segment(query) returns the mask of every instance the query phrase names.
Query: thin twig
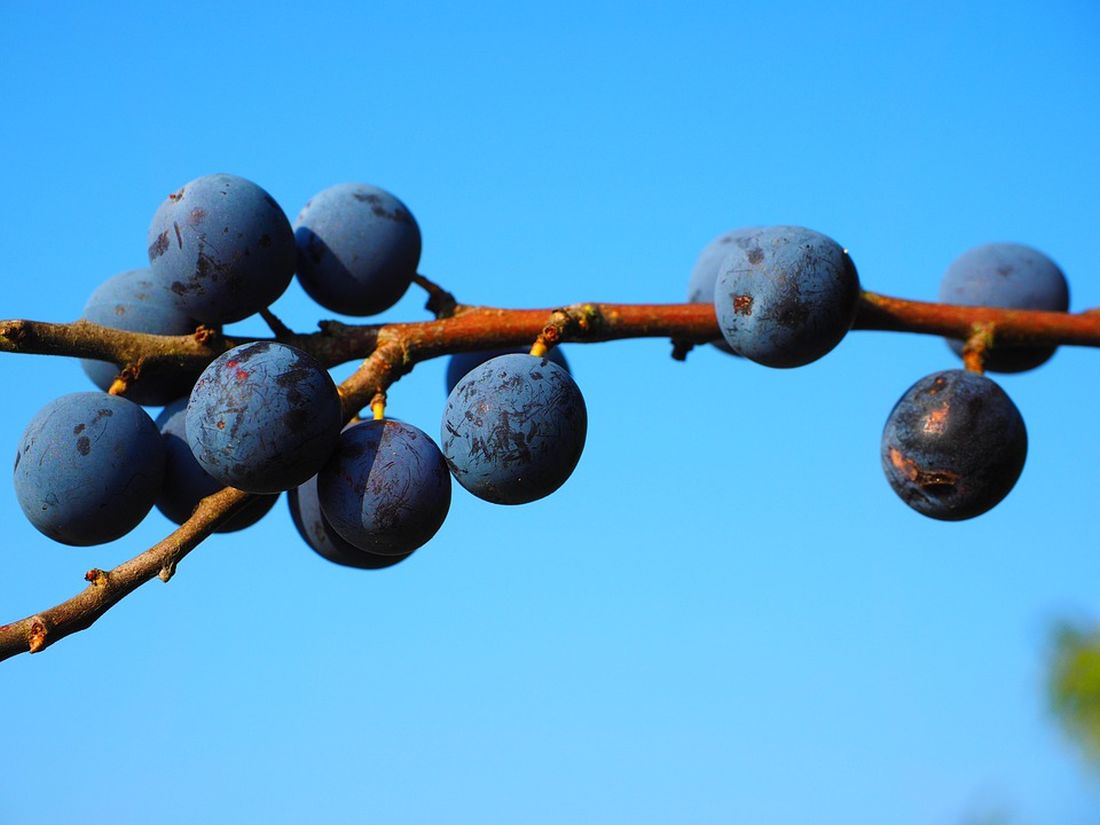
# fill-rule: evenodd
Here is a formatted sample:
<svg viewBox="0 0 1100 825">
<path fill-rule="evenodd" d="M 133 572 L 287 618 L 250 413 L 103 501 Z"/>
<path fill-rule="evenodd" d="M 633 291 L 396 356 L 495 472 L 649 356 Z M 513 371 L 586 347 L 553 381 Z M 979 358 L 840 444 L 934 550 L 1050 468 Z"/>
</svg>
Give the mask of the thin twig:
<svg viewBox="0 0 1100 825">
<path fill-rule="evenodd" d="M 288 327 L 268 308 L 262 308 L 259 313 L 278 341 L 284 342 L 296 337 L 294 332 Z"/>
<path fill-rule="evenodd" d="M 428 299 L 424 307 L 437 318 L 449 317 L 455 314 L 457 303 L 453 294 L 433 282 L 421 274 L 415 274 L 411 280 L 428 293 Z"/>
</svg>

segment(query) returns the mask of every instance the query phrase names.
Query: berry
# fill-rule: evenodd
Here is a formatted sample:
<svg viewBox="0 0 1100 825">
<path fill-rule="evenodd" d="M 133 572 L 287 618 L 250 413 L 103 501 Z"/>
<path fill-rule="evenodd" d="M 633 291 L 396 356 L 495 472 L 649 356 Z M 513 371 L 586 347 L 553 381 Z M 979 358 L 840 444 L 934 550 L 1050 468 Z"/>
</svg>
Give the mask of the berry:
<svg viewBox="0 0 1100 825">
<path fill-rule="evenodd" d="M 59 542 L 80 547 L 113 541 L 131 531 L 149 512 L 162 486 L 165 458 L 159 434 L 152 420 L 140 406 L 126 399 L 97 392 L 67 394 L 49 403 L 35 416 L 25 430 L 15 459 L 14 478 L 16 495 L 25 514 L 38 531 Z"/>
<path fill-rule="evenodd" d="M 272 342 L 256 342 L 239 346 L 222 354 L 207 366 L 193 388 L 186 413 L 186 436 L 192 452 L 203 469 L 224 486 L 232 486 L 253 493 L 276 493 L 299 485 L 319 471 L 336 445 L 342 422 L 341 400 L 327 370 L 309 354 L 290 346 Z"/>
<path fill-rule="evenodd" d="M 586 437 L 587 417 L 583 396 L 569 373 L 549 360 L 522 354 L 501 355 L 480 365 L 460 380 L 448 397 L 442 423 L 442 449 L 452 473 L 462 486 L 478 497 L 500 504 L 524 504 L 548 495 L 560 487 L 571 474 L 580 457 Z"/>
<path fill-rule="evenodd" d="M 945 273 L 940 287 L 939 298 L 941 302 L 970 306 L 984 306 L 1065 312 L 1069 306 L 1069 290 L 1064 274 L 1052 260 L 1039 251 L 1025 245 L 1012 243 L 992 243 L 968 250 L 951 263 Z M 1052 356 L 1056 347 L 1015 347 L 989 350 L 983 366 L 989 371 L 1010 373 L 1024 371 L 1039 366 Z M 964 342 L 949 340 L 949 346 L 961 357 Z"/>
<path fill-rule="evenodd" d="M 385 556 L 404 556 L 426 543 L 440 528 L 449 509 L 451 497 L 451 483 L 446 464 L 436 444 L 424 432 L 408 424 L 390 419 L 364 422 L 346 429 L 341 435 L 337 448 L 318 476 L 317 488 L 321 509 L 329 524 L 343 539 L 361 550 Z"/>
<path fill-rule="evenodd" d="M 157 418 L 155 422 L 161 434 L 165 450 L 166 459 L 164 484 L 155 504 L 162 514 L 176 524 L 183 524 L 192 514 L 200 500 L 222 489 L 224 485 L 219 483 L 198 464 L 186 440 L 186 412 L 188 398 L 184 397 L 167 406 Z M 264 495 L 256 498 L 215 531 L 221 533 L 234 532 L 252 526 L 271 510 L 278 497 L 274 495 Z"/>
<path fill-rule="evenodd" d="M 949 370 L 926 376 L 907 390 L 888 417 L 882 437 L 881 452 L 883 467 L 891 487 L 915 511 L 936 519 L 953 521 L 971 518 L 984 513 L 1001 501 L 1014 486 L 1023 468 L 1027 451 L 1027 431 L 1018 409 L 1000 386 L 985 376 L 962 370 Z"/>
<path fill-rule="evenodd" d="M 340 565 L 363 569 L 380 569 L 392 566 L 404 560 L 412 552 L 401 555 L 381 555 L 362 550 L 347 542 L 334 531 L 321 511 L 317 490 L 317 481 L 315 476 L 288 493 L 288 501 L 293 522 L 304 540 L 314 551 L 327 560 Z"/>
<path fill-rule="evenodd" d="M 154 278 L 149 268 L 125 271 L 109 279 L 96 288 L 85 305 L 82 319 L 115 329 L 164 335 L 185 335 L 194 331 L 199 324 L 176 307 L 173 294 Z M 189 392 L 199 373 L 183 374 L 170 369 L 158 374 L 144 369 L 127 391 L 125 396 L 138 404 L 161 405 Z M 88 377 L 102 390 L 109 390 L 120 370 L 119 365 L 91 359 L 81 359 L 81 365 Z"/>
<path fill-rule="evenodd" d="M 377 187 L 365 184 L 345 183 L 328 188 L 313 197 L 299 213 L 294 231 L 298 252 L 298 277 L 305 291 L 318 303 L 330 310 L 348 315 L 362 316 L 380 313 L 397 302 L 406 291 L 417 268 L 421 252 L 421 238 L 418 225 L 406 206 L 393 195 Z"/>
<path fill-rule="evenodd" d="M 691 272 L 689 283 L 687 301 L 693 303 L 712 303 L 714 299 L 715 287 L 720 266 L 732 248 L 732 244 L 740 237 L 758 231 L 762 227 L 754 226 L 731 230 L 713 239 L 701 252 Z M 723 338 L 712 342 L 713 346 L 729 354 L 735 354 Z"/>
<path fill-rule="evenodd" d="M 155 212 L 148 233 L 148 251 L 152 272 L 174 295 L 177 308 L 189 316 L 210 325 L 240 321 L 274 302 L 287 289 L 295 268 L 296 253 L 292 229 L 282 209 L 266 191 L 248 180 L 225 173 L 196 178 L 168 197 Z"/>
<path fill-rule="evenodd" d="M 448 362 L 445 381 L 447 394 L 451 392 L 458 381 L 473 369 L 488 360 L 503 354 L 528 354 L 530 348 L 519 347 L 505 348 L 459 353 L 451 356 Z M 560 347 L 553 347 L 547 353 L 545 357 L 570 373 L 571 371 Z"/>
<path fill-rule="evenodd" d="M 735 352 L 767 366 L 788 368 L 806 365 L 823 356 L 839 343 L 853 323 L 860 292 L 858 274 L 847 252 L 833 240 L 813 230 L 791 226 L 775 226 L 750 231 L 734 238 L 717 276 L 714 298 L 719 325 L 726 341 Z"/>
</svg>

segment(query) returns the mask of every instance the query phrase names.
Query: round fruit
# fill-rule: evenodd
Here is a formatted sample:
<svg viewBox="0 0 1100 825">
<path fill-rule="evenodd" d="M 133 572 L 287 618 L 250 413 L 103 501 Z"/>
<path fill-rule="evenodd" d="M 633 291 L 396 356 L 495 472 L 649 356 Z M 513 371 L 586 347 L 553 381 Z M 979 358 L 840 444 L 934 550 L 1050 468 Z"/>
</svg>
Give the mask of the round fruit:
<svg viewBox="0 0 1100 825">
<path fill-rule="evenodd" d="M 183 524 L 193 513 L 200 500 L 222 489 L 224 485 L 215 480 L 197 462 L 186 440 L 186 412 L 188 398 L 184 397 L 165 407 L 155 422 L 162 436 L 166 458 L 164 484 L 155 504 L 162 514 L 176 524 Z M 277 499 L 277 495 L 263 495 L 256 498 L 215 531 L 221 533 L 235 532 L 253 525 L 271 510 Z"/>
<path fill-rule="evenodd" d="M 127 399 L 96 392 L 67 394 L 49 403 L 35 416 L 25 430 L 15 459 L 14 480 L 16 494 L 25 515 L 40 532 L 61 543 L 80 546 L 100 544 L 119 538 L 134 528 L 148 514 L 161 488 L 165 459 L 160 436 L 153 422 L 141 407 Z"/>
<path fill-rule="evenodd" d="M 537 500 L 555 491 L 567 480 L 578 462 L 586 440 L 587 416 L 583 396 L 568 372 L 547 359 L 521 354 L 501 355 L 480 365 L 461 379 L 449 395 L 443 417 L 441 438 L 443 453 L 456 480 L 476 496 L 499 504 L 519 504 Z"/>
<path fill-rule="evenodd" d="M 217 174 L 197 178 L 167 197 L 155 213 L 148 232 L 150 266 L 156 278 L 174 294 L 177 308 L 191 318 L 213 325 L 241 320 L 270 305 L 287 289 L 295 268 L 296 252 L 292 229 L 282 209 L 266 191 L 248 180 L 228 174 Z"/>
<path fill-rule="evenodd" d="M 992 243 L 968 250 L 952 262 L 945 273 L 940 287 L 939 298 L 942 302 L 968 306 L 984 306 L 1065 312 L 1069 306 L 1068 284 L 1060 268 L 1046 255 L 1028 246 L 1014 243 Z M 1020 372 L 1039 366 L 1052 356 L 1056 348 L 1052 346 L 993 348 L 986 355 L 984 369 L 996 372 Z M 950 347 L 961 356 L 964 342 L 948 340 Z"/>
<path fill-rule="evenodd" d="M 718 272 L 714 297 L 717 319 L 725 340 L 736 353 L 771 367 L 797 367 L 813 362 L 834 348 L 852 326 L 861 289 L 856 269 L 846 251 L 829 237 L 803 227 L 775 226 L 751 231 L 735 239 Z"/>
<path fill-rule="evenodd" d="M 1000 502 L 1014 486 L 1024 466 L 1027 450 L 1026 428 L 1017 407 L 997 383 L 982 375 L 962 370 L 951 370 L 932 374 L 918 381 L 901 397 L 888 417 L 881 440 L 882 464 L 890 485 L 906 504 L 923 515 L 942 520 L 963 520 L 982 514 Z"/>
<path fill-rule="evenodd" d="M 689 283 L 687 301 L 693 303 L 713 303 L 715 288 L 719 269 L 726 256 L 730 254 L 733 244 L 761 228 L 757 226 L 750 226 L 731 230 L 713 239 L 701 252 L 691 272 Z M 735 354 L 723 338 L 712 342 L 715 347 L 726 353 Z"/>
<path fill-rule="evenodd" d="M 361 550 L 381 555 L 404 556 L 426 543 L 440 528 L 449 509 L 451 497 L 451 483 L 446 464 L 437 446 L 424 432 L 406 423 L 390 419 L 364 422 L 343 431 L 334 454 L 318 475 L 317 486 L 321 509 L 329 524 L 343 539 Z"/>
<path fill-rule="evenodd" d="M 476 367 L 488 360 L 504 354 L 529 354 L 530 347 L 514 347 L 459 353 L 451 356 L 448 362 L 445 380 L 447 394 L 451 392 L 460 379 Z M 571 372 L 560 346 L 555 346 L 548 351 L 545 357 L 565 370 Z"/>
<path fill-rule="evenodd" d="M 163 335 L 185 335 L 194 331 L 199 324 L 177 308 L 173 295 L 154 277 L 148 268 L 123 272 L 109 279 L 96 288 L 85 305 L 82 319 L 114 329 Z M 181 374 L 175 370 L 156 373 L 143 369 L 138 379 L 126 392 L 126 397 L 139 404 L 161 405 L 188 393 L 199 373 Z M 102 390 L 109 390 L 120 370 L 119 365 L 91 359 L 81 359 L 81 365 L 88 377 Z"/>
<path fill-rule="evenodd" d="M 395 304 L 406 291 L 418 266 L 421 250 L 421 238 L 418 225 L 406 206 L 393 195 L 377 187 L 365 184 L 347 183 L 331 187 L 314 196 L 302 210 L 297 219 L 294 232 L 298 250 L 298 277 L 305 291 L 322 306 L 342 314 L 360 316 L 377 314 Z"/>
<path fill-rule="evenodd" d="M 318 472 L 335 447 L 342 423 L 341 401 L 332 380 L 323 366 L 307 353 L 290 346 L 272 342 L 256 342 L 235 347 L 219 356 L 203 371 L 191 393 L 186 414 L 186 438 L 195 457 L 204 470 L 221 484 L 256 493 L 273 493 L 294 488 Z"/>
<path fill-rule="evenodd" d="M 381 555 L 362 550 L 347 542 L 334 531 L 321 511 L 317 490 L 317 478 L 313 477 L 295 489 L 288 492 L 288 499 L 292 520 L 304 540 L 317 554 L 335 564 L 362 569 L 380 569 L 392 566 L 404 560 L 412 552 L 401 555 Z"/>
</svg>

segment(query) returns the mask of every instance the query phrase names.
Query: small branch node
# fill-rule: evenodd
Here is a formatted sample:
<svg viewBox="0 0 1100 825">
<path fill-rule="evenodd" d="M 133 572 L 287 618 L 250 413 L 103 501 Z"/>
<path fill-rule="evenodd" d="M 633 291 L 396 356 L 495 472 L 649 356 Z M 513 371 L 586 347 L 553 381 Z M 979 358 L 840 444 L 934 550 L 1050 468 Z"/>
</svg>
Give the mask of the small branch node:
<svg viewBox="0 0 1100 825">
<path fill-rule="evenodd" d="M 108 572 L 98 568 L 93 568 L 85 573 L 84 579 L 93 586 L 98 587 L 105 587 L 109 582 L 109 576 Z"/>
<path fill-rule="evenodd" d="M 433 282 L 420 273 L 413 275 L 412 282 L 424 289 L 428 294 L 428 299 L 424 307 L 438 319 L 450 317 L 454 315 L 458 305 L 453 294 Z"/>
<path fill-rule="evenodd" d="M 682 362 L 686 361 L 687 355 L 695 347 L 695 343 L 689 340 L 679 339 L 671 339 L 672 349 L 671 357 L 675 360 Z"/>
<path fill-rule="evenodd" d="M 193 335 L 195 341 L 201 345 L 206 345 L 217 339 L 221 334 L 221 330 L 216 327 L 211 327 L 204 325 L 199 325 L 196 329 Z"/>
<path fill-rule="evenodd" d="M 178 559 L 173 555 L 165 563 L 160 569 L 158 573 L 158 577 L 162 582 L 167 583 L 175 575 Z"/>
<path fill-rule="evenodd" d="M 47 623 L 41 616 L 37 616 L 32 619 L 28 639 L 28 648 L 30 653 L 36 653 L 42 650 L 47 644 L 46 640 L 49 630 Z"/>
<path fill-rule="evenodd" d="M 24 340 L 27 334 L 27 326 L 25 322 L 21 320 L 17 320 L 4 323 L 0 328 L 0 341 L 4 350 L 16 351 L 21 341 Z"/>
</svg>

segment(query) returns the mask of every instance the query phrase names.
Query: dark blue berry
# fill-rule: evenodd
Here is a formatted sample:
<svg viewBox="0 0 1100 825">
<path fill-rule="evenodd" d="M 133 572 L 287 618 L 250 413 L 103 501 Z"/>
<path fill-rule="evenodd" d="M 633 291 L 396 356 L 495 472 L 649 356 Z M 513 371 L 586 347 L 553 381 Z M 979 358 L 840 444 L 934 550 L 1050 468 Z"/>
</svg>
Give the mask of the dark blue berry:
<svg viewBox="0 0 1100 825">
<path fill-rule="evenodd" d="M 939 298 L 941 302 L 969 306 L 984 306 L 1065 312 L 1069 306 L 1068 284 L 1060 268 L 1044 254 L 1028 246 L 1014 243 L 993 243 L 971 249 L 959 256 L 946 270 L 940 287 Z M 1020 372 L 1039 366 L 1052 356 L 1056 347 L 998 347 L 987 352 L 984 364 L 986 370 L 997 372 Z M 962 355 L 963 341 L 948 341 L 951 347 L 957 354 Z"/>
<path fill-rule="evenodd" d="M 441 435 L 443 452 L 457 481 L 476 496 L 500 504 L 518 504 L 533 501 L 554 492 L 566 481 L 580 458 L 586 437 L 587 417 L 583 397 L 569 373 L 547 359 L 521 354 L 494 357 L 468 373 L 449 394 L 443 417 Z"/>
<path fill-rule="evenodd" d="M 344 431 L 331 458 L 318 475 L 317 486 L 321 509 L 330 525 L 343 539 L 361 550 L 381 555 L 406 555 L 424 544 L 438 531 L 448 513 L 451 497 L 450 475 L 439 449 L 429 436 L 411 425 L 391 419 L 363 422 Z"/>
<path fill-rule="evenodd" d="M 272 304 L 285 290 L 294 274 L 296 255 L 293 233 L 283 210 L 267 192 L 250 181 L 232 175 L 218 174 L 197 178 L 170 195 L 154 215 L 148 233 L 150 267 L 157 279 L 171 291 L 181 312 L 204 323 L 213 325 L 241 320 Z"/>
<path fill-rule="evenodd" d="M 145 268 L 119 273 L 98 286 L 86 303 L 82 316 L 84 320 L 115 329 L 164 335 L 185 335 L 194 331 L 198 323 L 177 307 L 172 293 Z M 158 372 L 145 367 L 126 392 L 126 397 L 140 404 L 159 406 L 188 393 L 198 374 L 169 369 Z M 83 358 L 80 363 L 88 377 L 103 391 L 109 390 L 120 371 L 119 365 Z"/>
<path fill-rule="evenodd" d="M 890 485 L 906 504 L 923 515 L 942 520 L 963 520 L 985 513 L 1001 501 L 1014 486 L 1022 470 L 1027 452 L 1027 431 L 1018 409 L 998 384 L 982 375 L 962 370 L 950 370 L 932 374 L 918 381 L 901 397 L 887 419 L 881 442 L 882 464 Z"/>
<path fill-rule="evenodd" d="M 689 283 L 687 301 L 693 303 L 713 303 L 717 278 L 720 266 L 726 257 L 732 250 L 731 246 L 738 238 L 759 230 L 760 226 L 751 226 L 731 230 L 713 239 L 701 252 L 691 272 Z M 735 354 L 723 338 L 712 342 L 715 347 L 729 354 Z"/>
<path fill-rule="evenodd" d="M 818 359 L 834 348 L 853 324 L 860 292 L 859 278 L 847 252 L 830 238 L 812 230 L 791 226 L 774 226 L 747 232 L 734 238 L 719 270 L 714 295 L 716 314 L 724 338 L 735 352 L 770 367 L 799 367 Z"/>
<path fill-rule="evenodd" d="M 300 212 L 295 225 L 295 238 L 298 249 L 298 277 L 305 291 L 322 306 L 339 313 L 360 316 L 377 314 L 395 304 L 406 291 L 418 266 L 421 250 L 421 238 L 419 228 L 412 214 L 399 199 L 382 189 L 367 184 L 347 183 L 328 188 L 313 197 Z"/>
<path fill-rule="evenodd" d="M 161 438 L 154 423 L 140 406 L 126 399 L 97 392 L 67 394 L 47 404 L 32 420 L 24 432 L 15 460 L 14 479 L 17 498 L 28 519 L 41 532 L 55 540 L 70 545 L 93 545 L 112 541 L 131 531 L 149 512 L 161 489 L 165 460 Z"/>
<path fill-rule="evenodd" d="M 295 489 L 288 492 L 288 502 L 293 522 L 306 543 L 318 554 L 329 561 L 344 566 L 363 569 L 380 569 L 392 566 L 404 560 L 412 552 L 401 555 L 381 555 L 362 550 L 347 542 L 334 531 L 321 511 L 317 490 L 317 478 L 313 477 Z"/>
<path fill-rule="evenodd" d="M 163 515 L 176 524 L 183 524 L 192 514 L 200 500 L 222 489 L 224 485 L 212 478 L 196 461 L 186 439 L 186 412 L 188 398 L 184 397 L 167 406 L 157 418 L 155 422 L 161 434 L 166 454 L 165 478 L 161 493 L 156 502 L 157 507 Z M 276 495 L 259 495 L 215 532 L 228 533 L 244 529 L 256 523 L 273 507 L 277 499 Z"/>
<path fill-rule="evenodd" d="M 186 414 L 186 436 L 192 452 L 203 469 L 223 485 L 257 493 L 273 493 L 294 488 L 318 472 L 336 445 L 342 423 L 341 402 L 334 384 L 324 367 L 308 354 L 291 346 L 270 342 L 254 342 L 231 349 L 214 360 L 203 372 L 192 391 Z"/>
</svg>

